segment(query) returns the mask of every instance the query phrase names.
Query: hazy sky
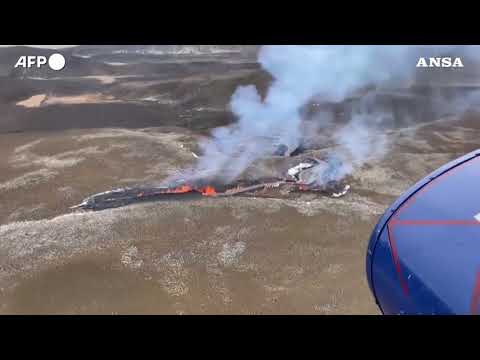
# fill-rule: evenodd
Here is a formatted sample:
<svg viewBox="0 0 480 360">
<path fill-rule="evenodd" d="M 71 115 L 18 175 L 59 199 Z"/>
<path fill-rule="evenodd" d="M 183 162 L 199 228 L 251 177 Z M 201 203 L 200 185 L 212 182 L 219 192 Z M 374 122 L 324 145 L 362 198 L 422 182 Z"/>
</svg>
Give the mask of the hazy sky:
<svg viewBox="0 0 480 360">
<path fill-rule="evenodd" d="M 64 48 L 72 47 L 78 45 L 0 45 L 0 47 L 6 47 L 19 46 L 23 46 L 36 47 L 53 49 Z"/>
</svg>

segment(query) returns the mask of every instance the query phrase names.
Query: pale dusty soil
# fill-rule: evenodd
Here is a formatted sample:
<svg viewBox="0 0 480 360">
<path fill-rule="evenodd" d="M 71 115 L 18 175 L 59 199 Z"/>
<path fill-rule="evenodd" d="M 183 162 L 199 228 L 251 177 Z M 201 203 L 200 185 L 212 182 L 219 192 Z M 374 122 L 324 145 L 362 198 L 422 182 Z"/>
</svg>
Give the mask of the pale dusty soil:
<svg viewBox="0 0 480 360">
<path fill-rule="evenodd" d="M 35 95 L 23 101 L 17 102 L 17 106 L 23 106 L 28 108 L 32 108 L 42 106 L 60 104 L 68 105 L 75 104 L 87 104 L 110 103 L 115 102 L 114 96 L 107 96 L 100 94 L 87 94 L 75 96 L 48 96 L 44 94 L 39 95 Z"/>
<path fill-rule="evenodd" d="M 29 98 L 22 101 L 17 102 L 16 106 L 21 106 L 29 108 L 35 107 L 39 107 L 45 100 L 47 96 L 44 94 L 38 94 L 40 95 L 35 95 Z"/>
</svg>

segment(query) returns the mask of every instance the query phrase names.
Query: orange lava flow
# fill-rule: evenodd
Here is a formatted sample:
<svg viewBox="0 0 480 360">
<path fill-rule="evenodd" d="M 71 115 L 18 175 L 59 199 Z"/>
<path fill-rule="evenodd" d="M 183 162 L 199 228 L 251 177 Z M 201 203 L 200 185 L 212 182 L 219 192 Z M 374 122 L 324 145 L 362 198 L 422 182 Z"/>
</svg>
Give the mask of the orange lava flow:
<svg viewBox="0 0 480 360">
<path fill-rule="evenodd" d="M 207 196 L 215 196 L 217 193 L 214 188 L 210 186 L 206 186 L 206 187 L 202 189 L 202 195 Z"/>
<path fill-rule="evenodd" d="M 174 189 L 167 191 L 170 193 L 184 193 L 191 192 L 193 190 L 190 186 L 186 185 L 185 185 L 178 187 Z"/>
</svg>

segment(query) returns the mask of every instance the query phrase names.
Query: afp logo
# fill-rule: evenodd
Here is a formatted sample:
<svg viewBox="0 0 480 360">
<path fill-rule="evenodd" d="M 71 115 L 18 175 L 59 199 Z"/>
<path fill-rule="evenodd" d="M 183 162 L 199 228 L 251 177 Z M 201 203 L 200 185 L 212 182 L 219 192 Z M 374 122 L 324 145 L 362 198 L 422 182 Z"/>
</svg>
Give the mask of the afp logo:
<svg viewBox="0 0 480 360">
<path fill-rule="evenodd" d="M 30 68 L 34 67 L 39 68 L 46 64 L 53 70 L 59 71 L 65 67 L 66 62 L 65 58 L 62 54 L 56 53 L 50 56 L 47 62 L 47 57 L 43 56 L 20 56 L 15 65 L 14 68 L 22 67 L 25 68 Z"/>
<path fill-rule="evenodd" d="M 416 67 L 433 67 L 437 68 L 442 67 L 459 67 L 463 68 L 464 66 L 461 60 L 461 58 L 457 57 L 453 59 L 454 58 L 448 57 L 431 57 L 427 59 L 423 57 L 420 57 L 417 63 Z"/>
</svg>

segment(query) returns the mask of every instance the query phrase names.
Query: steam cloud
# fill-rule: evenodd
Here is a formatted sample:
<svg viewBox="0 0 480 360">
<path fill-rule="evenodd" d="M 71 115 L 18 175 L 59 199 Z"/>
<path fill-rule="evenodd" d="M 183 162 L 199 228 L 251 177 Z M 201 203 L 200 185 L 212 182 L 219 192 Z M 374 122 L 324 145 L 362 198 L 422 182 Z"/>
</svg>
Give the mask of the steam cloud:
<svg viewBox="0 0 480 360">
<path fill-rule="evenodd" d="M 430 57 L 452 53 L 453 57 L 465 55 L 480 58 L 479 47 L 427 46 L 263 46 L 259 54 L 259 64 L 271 74 L 274 80 L 263 100 L 254 85 L 238 87 L 231 99 L 231 109 L 239 120 L 234 125 L 213 130 L 211 138 L 200 144 L 203 153 L 195 168 L 191 170 L 191 177 L 216 177 L 228 181 L 234 180 L 250 165 L 261 157 L 272 155 L 277 144 L 284 144 L 290 149 L 296 148 L 306 134 L 302 131 L 302 107 L 313 98 L 335 103 L 343 101 L 360 89 L 373 85 L 376 90 L 406 84 L 416 76 L 416 66 L 419 56 Z M 371 99 L 368 94 L 361 99 L 362 106 L 351 114 L 346 125 L 335 132 L 333 139 L 340 147 L 341 167 L 334 172 L 337 179 L 343 177 L 371 157 L 383 156 L 388 144 L 387 137 L 377 130 L 381 125 L 393 120 L 389 110 L 370 108 Z M 467 108 L 470 100 L 456 101 L 459 107 Z M 327 116 L 322 116 L 319 122 L 332 120 Z M 479 95 L 473 98 L 480 100 Z"/>
</svg>

